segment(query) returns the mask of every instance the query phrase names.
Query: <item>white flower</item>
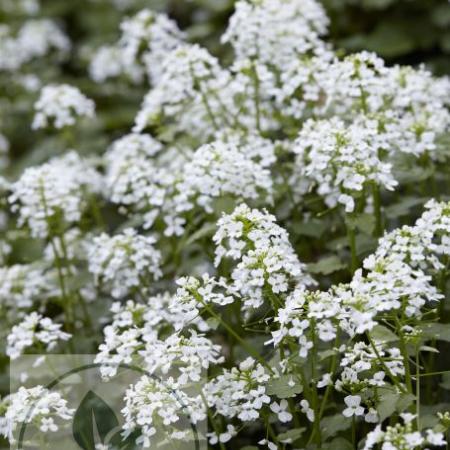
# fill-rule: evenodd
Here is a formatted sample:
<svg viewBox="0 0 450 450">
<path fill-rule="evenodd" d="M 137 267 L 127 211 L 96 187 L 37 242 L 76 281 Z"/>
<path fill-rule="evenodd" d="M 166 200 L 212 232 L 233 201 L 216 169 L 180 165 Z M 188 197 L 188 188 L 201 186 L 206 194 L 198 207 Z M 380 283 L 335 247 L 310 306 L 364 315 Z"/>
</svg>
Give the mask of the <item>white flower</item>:
<svg viewBox="0 0 450 450">
<path fill-rule="evenodd" d="M 305 399 L 304 399 L 300 401 L 301 410 L 305 415 L 306 413 L 307 418 L 310 422 L 314 422 L 315 418 L 315 414 L 314 410 L 310 407 L 309 402 Z"/>
<path fill-rule="evenodd" d="M 434 446 L 442 446 L 446 445 L 446 441 L 445 441 L 443 433 L 439 432 L 436 432 L 430 429 L 428 429 L 427 431 L 426 429 L 426 434 L 425 438 L 428 443 Z"/>
<path fill-rule="evenodd" d="M 174 130 L 204 137 L 213 134 L 214 129 L 219 129 L 219 124 L 223 117 L 228 117 L 230 113 L 230 103 L 233 99 L 231 93 L 227 96 L 230 80 L 229 73 L 220 66 L 218 60 L 203 49 L 197 45 L 181 45 L 166 56 L 161 69 L 162 75 L 156 86 L 145 96 L 141 109 L 136 117 L 133 131 L 142 132 L 147 126 L 162 125 L 171 126 Z"/>
<path fill-rule="evenodd" d="M 378 133 L 377 129 L 354 123 L 348 125 L 337 117 L 324 120 L 307 120 L 294 144 L 293 151 L 297 154 L 296 165 L 296 172 L 291 181 L 294 188 L 300 195 L 315 187 L 318 194 L 323 196 L 328 206 L 333 207 L 338 203 L 344 204 L 347 212 L 353 212 L 355 203 L 353 199 L 372 183 L 389 190 L 393 190 L 398 183 L 393 177 L 390 163 L 382 161 L 379 156 L 380 146 L 376 139 Z"/>
<path fill-rule="evenodd" d="M 8 201 L 13 204 L 12 211 L 18 212 L 19 220 L 19 225 L 26 225 L 30 228 L 32 236 L 44 238 L 50 235 L 54 226 L 63 226 L 67 224 L 75 224 L 80 221 L 82 214 L 88 203 L 88 196 L 99 191 L 101 187 L 101 179 L 99 174 L 85 161 L 80 158 L 75 152 L 71 151 L 63 157 L 55 158 L 40 166 L 28 167 L 17 181 L 11 185 L 12 193 Z"/>
<path fill-rule="evenodd" d="M 36 312 L 32 312 L 19 324 L 13 327 L 7 338 L 7 343 L 6 354 L 13 360 L 17 358 L 24 353 L 25 349 L 37 344 L 43 344 L 47 351 L 51 351 L 56 345 L 59 340 L 66 341 L 71 338 L 71 335 L 61 330 L 62 325 L 54 323 L 50 318 L 44 317 Z"/>
<path fill-rule="evenodd" d="M 51 125 L 58 129 L 75 124 L 78 117 L 93 118 L 95 111 L 95 106 L 94 102 L 85 96 L 75 87 L 65 84 L 59 85 L 49 85 L 44 87 L 41 92 L 40 97 L 34 106 L 36 113 L 32 125 L 33 129 L 45 128 Z"/>
<path fill-rule="evenodd" d="M 360 416 L 364 414 L 364 408 L 360 405 L 361 401 L 361 397 L 356 395 L 350 395 L 346 397 L 345 396 L 344 401 L 347 406 L 348 407 L 342 411 L 344 412 L 342 412 L 345 417 Z"/>
<path fill-rule="evenodd" d="M 328 19 L 322 6 L 316 0 L 265 0 L 261 1 L 249 0 L 241 0 L 236 3 L 234 13 L 231 18 L 227 29 L 222 38 L 222 42 L 229 42 L 233 47 L 238 60 L 249 58 L 259 60 L 265 63 L 273 64 L 282 69 L 293 59 L 319 46 L 323 45 L 319 37 L 327 31 Z"/>
<path fill-rule="evenodd" d="M 42 386 L 38 386 L 27 389 L 21 386 L 18 391 L 10 395 L 7 399 L 5 403 L 6 410 L 4 414 L 5 426 L 1 433 L 14 444 L 14 434 L 17 428 L 24 424 L 35 424 L 41 431 L 48 432 L 53 432 L 57 431 L 59 427 L 55 422 L 56 417 L 62 421 L 69 421 L 73 418 L 74 410 L 67 407 L 67 403 L 58 392 L 52 392 Z"/>
<path fill-rule="evenodd" d="M 18 32 L 16 36 L 13 36 L 8 26 L 3 24 L 0 28 L 0 70 L 16 71 L 26 64 L 37 58 L 41 58 L 48 54 L 54 50 L 62 55 L 66 54 L 70 49 L 71 45 L 68 38 L 54 22 L 48 19 L 33 19 L 25 22 Z"/>
<path fill-rule="evenodd" d="M 114 298 L 119 298 L 137 290 L 145 291 L 151 279 L 156 280 L 162 276 L 160 267 L 161 255 L 159 251 L 154 248 L 156 241 L 155 237 L 139 235 L 134 229 L 127 229 L 122 233 L 110 237 L 105 233 L 94 238 L 88 254 L 90 272 L 94 274 L 96 283 L 102 285 L 104 289 L 108 289 Z"/>
<path fill-rule="evenodd" d="M 53 294 L 56 287 L 54 281 L 50 275 L 37 266 L 31 265 L 21 265 L 17 264 L 9 267 L 0 267 L 0 304 L 7 309 L 13 309 L 29 308 L 36 302 L 41 302 Z"/>
<path fill-rule="evenodd" d="M 279 403 L 275 402 L 271 403 L 270 408 L 277 416 L 280 421 L 284 423 L 289 422 L 291 421 L 293 417 L 291 413 L 287 411 L 288 407 L 288 404 L 287 400 L 283 399 Z"/>
<path fill-rule="evenodd" d="M 125 20 L 121 24 L 122 35 L 118 44 L 121 54 L 122 63 L 125 70 L 129 67 L 138 66 L 144 66 L 152 83 L 157 83 L 163 73 L 162 62 L 170 51 L 176 48 L 183 43 L 184 35 L 179 29 L 175 22 L 169 18 L 166 14 L 156 13 L 148 9 L 143 9 L 134 16 Z"/>
<path fill-rule="evenodd" d="M 246 307 L 251 308 L 259 307 L 263 301 L 263 288 L 267 286 L 276 294 L 287 292 L 290 284 L 301 286 L 312 284 L 313 280 L 305 272 L 305 267 L 298 259 L 290 243 L 287 232 L 275 223 L 275 218 L 266 211 L 251 210 L 247 205 L 243 204 L 235 209 L 231 215 L 224 214 L 218 222 L 218 229 L 213 239 L 216 245 L 216 253 L 215 266 L 219 264 L 222 258 L 226 256 L 239 261 L 232 273 L 235 288 L 246 298 L 247 296 Z"/>
<path fill-rule="evenodd" d="M 209 442 L 211 445 L 215 445 L 220 442 L 221 443 L 225 443 L 229 441 L 236 435 L 237 435 L 237 431 L 235 427 L 233 425 L 229 424 L 227 425 L 227 429 L 225 432 L 221 433 L 218 436 L 215 432 L 209 433 L 208 434 L 209 438 Z"/>
<path fill-rule="evenodd" d="M 269 375 L 261 364 L 257 364 L 252 358 L 248 358 L 240 364 L 238 368 L 234 367 L 230 370 L 224 370 L 223 373 L 217 376 L 207 383 L 204 391 L 209 405 L 215 408 L 218 413 L 228 418 L 238 417 L 241 421 L 254 421 L 259 419 L 259 410 L 266 404 L 270 404 L 270 398 L 266 393 L 265 385 L 269 379 Z"/>
<path fill-rule="evenodd" d="M 278 450 L 278 448 L 276 444 L 266 439 L 261 439 L 263 440 L 258 441 L 258 444 L 261 445 L 267 445 L 268 449 L 271 450 Z"/>
</svg>

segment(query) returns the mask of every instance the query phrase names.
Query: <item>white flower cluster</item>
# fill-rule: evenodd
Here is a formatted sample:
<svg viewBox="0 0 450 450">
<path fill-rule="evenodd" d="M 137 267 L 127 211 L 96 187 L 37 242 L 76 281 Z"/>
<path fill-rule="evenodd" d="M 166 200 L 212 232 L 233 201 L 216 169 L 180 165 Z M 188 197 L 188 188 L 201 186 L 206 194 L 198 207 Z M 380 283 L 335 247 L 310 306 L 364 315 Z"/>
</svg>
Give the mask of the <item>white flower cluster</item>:
<svg viewBox="0 0 450 450">
<path fill-rule="evenodd" d="M 96 284 L 105 289 L 115 298 L 122 298 L 134 290 L 144 292 L 153 280 L 157 280 L 161 275 L 161 254 L 154 246 L 156 239 L 152 236 L 144 236 L 137 233 L 134 229 L 128 228 L 122 233 L 111 236 L 104 233 L 94 238 L 88 254 L 89 270 L 94 276 Z"/>
<path fill-rule="evenodd" d="M 282 69 L 293 59 L 323 45 L 319 37 L 326 33 L 329 21 L 322 6 L 314 0 L 241 0 L 236 3 L 234 13 L 231 18 L 227 29 L 222 38 L 223 43 L 231 43 L 236 54 L 237 59 L 242 60 L 249 59 L 257 59 L 263 63 L 272 64 Z"/>
<path fill-rule="evenodd" d="M 80 92 L 78 88 L 65 84 L 59 85 L 50 85 L 43 87 L 38 100 L 34 105 L 36 113 L 32 125 L 33 129 L 45 128 L 51 125 L 58 129 L 75 124 L 78 117 L 93 118 L 95 111 L 95 105 L 93 101 L 89 99 Z"/>
<path fill-rule="evenodd" d="M 352 393 L 354 396 L 359 398 L 358 407 L 361 408 L 361 415 L 365 414 L 365 421 L 369 423 L 375 423 L 379 421 L 379 417 L 376 409 L 378 398 L 374 391 L 379 387 L 388 386 L 391 381 L 385 372 L 389 369 L 389 376 L 395 376 L 402 380 L 405 374 L 405 370 L 400 350 L 396 347 L 390 346 L 376 342 L 376 353 L 374 348 L 363 342 L 358 342 L 353 346 L 348 348 L 344 353 L 340 363 L 342 371 L 335 383 L 335 389 L 340 392 Z M 367 407 L 367 411 L 361 406 L 362 398 L 364 398 L 364 402 Z M 383 364 L 380 363 L 380 358 L 383 358 Z"/>
<path fill-rule="evenodd" d="M 258 363 L 251 358 L 247 358 L 246 360 L 240 363 L 238 368 L 234 367 L 230 370 L 226 370 L 220 375 L 215 378 L 205 386 L 205 394 L 209 406 L 215 408 L 218 413 L 225 417 L 230 418 L 238 417 L 241 421 L 254 421 L 260 418 L 259 412 L 264 405 L 270 403 L 270 398 L 266 393 L 266 384 L 270 377 L 262 365 Z"/>
<path fill-rule="evenodd" d="M 414 268 L 420 269 L 426 272 L 438 272 L 444 269 L 445 267 L 441 259 L 450 255 L 450 202 L 438 202 L 435 200 L 430 200 L 425 206 L 426 210 L 418 220 L 414 226 L 404 226 L 389 233 L 380 239 L 376 254 L 376 258 L 384 258 L 389 257 L 407 264 Z"/>
<path fill-rule="evenodd" d="M 6 13 L 10 12 L 21 13 L 29 15 L 33 15 L 39 12 L 40 8 L 40 4 L 39 0 L 4 0 L 0 6 L 0 10 Z"/>
<path fill-rule="evenodd" d="M 27 225 L 31 232 L 32 236 L 45 238 L 54 233 L 60 233 L 63 229 L 65 224 L 74 224 L 78 223 L 87 204 L 87 196 L 101 189 L 101 179 L 98 173 L 85 161 L 80 158 L 77 153 L 72 151 L 62 157 L 53 159 L 43 165 L 27 168 L 16 182 L 11 185 L 12 193 L 8 199 L 12 205 L 12 211 L 17 212 L 19 217 L 19 226 Z"/>
<path fill-rule="evenodd" d="M 324 197 L 328 206 L 333 207 L 338 203 L 345 205 L 345 210 L 350 213 L 354 211 L 355 205 L 354 198 L 372 183 L 392 191 L 397 184 L 391 172 L 391 165 L 380 160 L 378 153 L 382 148 L 377 144 L 377 130 L 369 127 L 364 127 L 354 124 L 348 126 L 338 118 L 317 121 L 310 120 L 305 123 L 294 145 L 293 150 L 297 154 L 295 179 L 293 183 L 303 179 L 303 183 L 308 191 L 315 187 L 318 193 Z M 309 184 L 305 183 L 305 179 L 311 180 Z"/>
<path fill-rule="evenodd" d="M 201 319 L 201 315 L 200 311 L 206 306 L 214 304 L 224 306 L 233 303 L 235 300 L 240 298 L 239 294 L 229 286 L 224 278 L 216 279 L 204 273 L 201 280 L 193 277 L 185 277 L 177 280 L 178 290 L 169 305 L 169 309 L 178 319 L 174 324 L 176 330 L 181 329 L 187 326 L 191 326 L 196 325 L 202 331 L 207 331 L 209 327 Z"/>
<path fill-rule="evenodd" d="M 270 302 L 274 295 L 287 292 L 290 287 L 297 285 L 307 285 L 312 283 L 312 279 L 305 272 L 305 267 L 298 259 L 289 241 L 287 232 L 275 223 L 276 218 L 265 211 L 253 210 L 243 203 L 235 209 L 231 215 L 223 215 L 218 222 L 218 229 L 213 239 L 216 245 L 216 253 L 215 266 L 219 265 L 223 257 L 229 257 L 234 260 L 239 261 L 232 272 L 233 286 L 245 298 L 244 302 L 247 307 L 259 307 L 263 302 L 266 295 Z"/>
<path fill-rule="evenodd" d="M 220 67 L 218 60 L 198 45 L 181 45 L 174 50 L 164 59 L 161 70 L 162 75 L 156 86 L 145 96 L 141 109 L 137 115 L 135 121 L 134 132 L 140 132 L 148 127 L 157 126 L 172 126 L 177 131 L 200 135 L 219 129 L 218 117 L 229 115 L 229 104 L 232 99 L 227 95 L 226 87 L 229 83 L 229 73 Z"/>
<path fill-rule="evenodd" d="M 54 323 L 49 317 L 44 317 L 36 312 L 32 312 L 24 318 L 21 323 L 13 327 L 7 338 L 7 344 L 6 353 L 12 360 L 16 359 L 23 354 L 26 348 L 34 346 L 42 346 L 47 351 L 51 351 L 57 344 L 59 340 L 66 341 L 72 336 L 65 332 L 61 331 L 61 325 Z"/>
<path fill-rule="evenodd" d="M 407 413 L 401 414 L 404 424 L 398 423 L 393 426 L 387 426 L 384 432 L 380 424 L 367 435 L 366 441 L 363 450 L 371 450 L 375 448 L 380 448 L 384 450 L 408 450 L 414 448 L 428 448 L 428 446 L 441 447 L 447 445 L 443 433 L 434 431 L 430 428 L 426 429 L 422 432 L 415 429 L 414 424 L 415 415 Z"/>
<path fill-rule="evenodd" d="M 318 291 L 310 292 L 302 288 L 297 288 L 287 298 L 285 304 L 278 311 L 275 321 L 278 327 L 275 331 L 272 331 L 272 340 L 267 342 L 278 346 L 284 339 L 294 339 L 297 343 L 299 347 L 299 356 L 304 358 L 307 357 L 309 351 L 313 346 L 313 336 L 307 334 L 314 333 L 321 341 L 326 342 L 332 341 L 336 336 L 342 314 L 340 303 L 331 293 Z"/>
<path fill-rule="evenodd" d="M 220 354 L 221 346 L 213 344 L 210 340 L 194 331 L 193 327 L 197 325 L 199 329 L 209 329 L 203 320 L 198 318 L 191 321 L 189 335 L 185 337 L 178 332 L 169 335 L 170 330 L 179 330 L 184 317 L 182 313 L 173 311 L 170 306 L 172 300 L 168 293 L 150 298 L 146 304 L 138 304 L 130 300 L 124 305 L 115 302 L 112 307 L 113 317 L 113 323 L 104 328 L 105 341 L 100 347 L 95 362 L 102 364 L 101 371 L 103 376 L 107 378 L 114 376 L 117 372 L 119 364 L 136 364 L 143 368 L 149 373 L 166 378 L 167 374 L 176 379 L 177 384 L 181 387 L 185 386 L 192 382 L 199 382 L 203 374 L 210 366 L 223 362 L 223 358 Z"/>
<path fill-rule="evenodd" d="M 125 74 L 135 81 L 141 81 L 144 71 L 152 83 L 156 83 L 163 73 L 162 62 L 167 54 L 183 43 L 185 37 L 174 21 L 165 14 L 157 13 L 145 8 L 134 16 L 123 21 L 121 25 L 122 36 L 116 45 L 100 47 L 92 59 L 90 70 L 92 78 L 97 82 L 101 82 L 109 78 Z"/>
<path fill-rule="evenodd" d="M 40 431 L 45 433 L 58 431 L 60 425 L 55 420 L 67 422 L 73 418 L 74 410 L 67 407 L 67 401 L 57 392 L 52 392 L 41 386 L 38 386 L 28 389 L 21 386 L 18 391 L 12 394 L 3 402 L 2 407 L 6 408 L 5 417 L 5 425 L 2 429 L 2 434 L 9 439 L 11 443 L 14 443 L 14 431 L 23 424 L 34 424 Z"/>
<path fill-rule="evenodd" d="M 302 288 L 294 290 L 286 299 L 285 305 L 278 309 L 275 319 L 278 328 L 272 332 L 272 339 L 268 342 L 277 346 L 284 340 L 295 339 L 299 347 L 299 356 L 306 357 L 314 344 L 314 335 L 324 342 L 332 341 L 340 329 L 351 336 L 362 334 L 373 329 L 377 323 L 376 319 L 377 315 L 389 312 L 420 321 L 424 305 L 434 307 L 444 298 L 431 283 L 432 279 L 417 266 L 413 260 L 411 266 L 408 259 L 403 260 L 401 252 L 397 257 L 394 248 L 391 254 L 386 251 L 386 240 L 390 235 L 380 240 L 380 248 L 363 262 L 364 271 L 359 268 L 348 285 L 333 286 L 329 291 L 310 292 Z M 440 208 L 440 214 L 432 209 L 436 202 L 427 205 L 433 213 L 426 212 L 423 216 L 432 216 L 436 225 L 436 229 L 442 231 L 444 204 Z M 242 251 L 236 247 L 235 252 Z M 430 246 L 433 240 L 431 235 Z"/>
<path fill-rule="evenodd" d="M 125 421 L 123 426 L 124 436 L 128 436 L 138 428 L 141 435 L 136 439 L 136 444 L 145 448 L 152 447 L 152 437 L 158 432 L 171 441 L 185 441 L 192 431 L 177 428 L 177 423 L 183 423 L 187 421 L 194 425 L 206 419 L 206 407 L 200 395 L 189 395 L 180 389 L 179 385 L 170 378 L 163 381 L 145 375 L 134 385 L 127 390 L 125 396 L 125 406 L 122 411 Z"/>
<path fill-rule="evenodd" d="M 129 212 L 139 213 L 143 218 L 145 228 L 150 228 L 158 215 L 159 210 L 167 204 L 167 195 L 173 190 L 174 180 L 174 173 L 161 165 L 155 157 L 162 149 L 162 144 L 157 141 L 149 135 L 141 134 L 129 134 L 114 142 L 106 154 L 106 174 L 105 178 L 108 198 L 114 203 L 121 205 Z"/>
<path fill-rule="evenodd" d="M 272 178 L 268 166 L 275 161 L 273 142 L 260 138 L 243 137 L 233 133 L 229 135 L 223 133 L 218 140 L 202 146 L 192 153 L 189 159 L 178 152 L 161 152 L 162 144 L 146 134 L 130 134 L 114 142 L 106 154 L 107 170 L 106 176 L 107 194 L 109 199 L 143 218 L 145 228 L 150 228 L 160 214 L 166 226 L 164 233 L 169 236 L 183 234 L 186 220 L 183 216 L 197 207 L 208 213 L 213 213 L 213 199 L 229 196 L 241 200 L 252 200 L 263 203 L 270 202 L 273 193 Z"/>
<path fill-rule="evenodd" d="M 26 265 L 16 264 L 11 266 L 0 267 L 0 304 L 2 308 L 9 309 L 23 309 L 31 307 L 36 302 L 41 303 L 51 295 L 54 290 L 54 283 L 51 277 L 44 271 L 40 268 L 32 265 Z"/>
<path fill-rule="evenodd" d="M 56 23 L 48 19 L 33 19 L 26 22 L 19 30 L 16 36 L 12 35 L 11 31 L 7 25 L 0 25 L 0 71 L 9 71 L 13 72 L 18 70 L 24 65 L 37 58 L 41 58 L 54 50 L 62 54 L 66 54 L 70 49 L 71 45 L 69 39 L 61 30 Z"/>
<path fill-rule="evenodd" d="M 200 147 L 194 154 L 192 160 L 184 166 L 180 181 L 176 185 L 177 194 L 174 200 L 179 210 L 191 210 L 193 200 L 208 212 L 212 212 L 212 199 L 229 195 L 234 196 L 241 200 L 256 200 L 260 198 L 266 199 L 266 203 L 270 203 L 272 196 L 272 178 L 269 170 L 253 160 L 250 155 L 246 153 L 246 147 L 240 148 L 235 144 L 216 141 Z"/>
</svg>

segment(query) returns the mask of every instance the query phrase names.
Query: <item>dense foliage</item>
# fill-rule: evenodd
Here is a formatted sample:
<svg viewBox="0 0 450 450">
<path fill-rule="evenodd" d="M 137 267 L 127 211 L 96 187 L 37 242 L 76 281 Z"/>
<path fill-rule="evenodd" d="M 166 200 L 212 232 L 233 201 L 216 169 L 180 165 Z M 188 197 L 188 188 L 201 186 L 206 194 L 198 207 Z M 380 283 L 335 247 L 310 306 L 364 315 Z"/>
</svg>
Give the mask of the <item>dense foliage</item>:
<svg viewBox="0 0 450 450">
<path fill-rule="evenodd" d="M 28 353 L 95 353 L 105 379 L 115 377 L 118 363 L 136 364 L 150 372 L 170 374 L 169 388 L 181 392 L 193 423 L 208 420 L 208 445 L 219 448 L 373 449 L 394 450 L 445 448 L 450 424 L 449 312 L 448 295 L 450 254 L 449 113 L 450 85 L 445 58 L 449 45 L 450 4 L 445 1 L 320 1 L 314 0 L 162 1 L 100 0 L 65 2 L 46 0 L 3 0 L 0 6 L 5 23 L 0 26 L 0 212 L 0 319 L 3 336 L 0 433 L 11 442 L 20 423 L 27 419 L 48 435 L 74 417 L 63 396 L 39 386 L 8 393 L 8 362 Z M 187 439 L 178 428 L 180 405 L 166 387 L 145 375 L 127 390 L 123 405 L 124 436 L 132 435 L 142 447 L 155 445 L 155 428 L 163 428 L 173 441 Z M 200 395 L 190 395 L 188 387 L 207 374 Z M 26 406 L 37 400 L 40 406 L 28 417 Z"/>
</svg>

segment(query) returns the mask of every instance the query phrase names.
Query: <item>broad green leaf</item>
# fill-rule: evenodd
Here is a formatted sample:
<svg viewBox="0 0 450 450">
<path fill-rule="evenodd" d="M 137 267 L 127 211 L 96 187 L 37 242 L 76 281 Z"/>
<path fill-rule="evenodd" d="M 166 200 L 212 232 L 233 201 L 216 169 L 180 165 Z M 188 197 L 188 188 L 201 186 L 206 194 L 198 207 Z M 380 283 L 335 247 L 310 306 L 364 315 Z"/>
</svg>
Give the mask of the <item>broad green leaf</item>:
<svg viewBox="0 0 450 450">
<path fill-rule="evenodd" d="M 341 437 L 337 437 L 330 442 L 325 444 L 322 446 L 322 450 L 353 450 L 354 448 L 351 442 L 348 441 L 348 440 Z"/>
<path fill-rule="evenodd" d="M 415 396 L 411 394 L 400 394 L 392 388 L 379 388 L 380 397 L 380 401 L 377 407 L 377 409 L 381 422 L 396 412 L 400 413 L 406 410 L 411 404 L 415 400 Z"/>
<path fill-rule="evenodd" d="M 423 205 L 426 201 L 426 199 L 419 197 L 403 197 L 400 201 L 389 206 L 385 210 L 386 215 L 391 218 L 395 218 L 403 216 L 409 214 L 411 209 L 419 205 Z"/>
<path fill-rule="evenodd" d="M 273 379 L 268 383 L 267 390 L 267 395 L 274 395 L 281 399 L 293 397 L 303 391 L 303 386 L 293 377 L 289 375 L 283 375 L 279 378 Z"/>
<path fill-rule="evenodd" d="M 321 422 L 321 426 L 322 436 L 324 440 L 326 440 L 336 435 L 338 432 L 346 430 L 351 426 L 351 422 L 347 419 L 341 414 L 335 414 L 337 415 L 325 417 Z"/>
<path fill-rule="evenodd" d="M 390 416 L 395 413 L 397 401 L 399 400 L 400 395 L 392 389 L 383 389 L 380 397 L 380 401 L 377 407 L 377 411 L 381 421 L 383 421 Z"/>
<path fill-rule="evenodd" d="M 425 340 L 429 340 L 434 339 L 443 341 L 450 342 L 450 324 L 433 323 L 429 323 L 422 326 L 419 328 L 422 330 Z"/>
<path fill-rule="evenodd" d="M 308 268 L 311 273 L 318 274 L 322 274 L 327 275 L 347 267 L 346 264 L 340 260 L 337 256 L 333 255 L 320 259 L 318 262 L 309 264 Z"/>
<path fill-rule="evenodd" d="M 280 442 L 285 443 L 290 443 L 294 442 L 302 436 L 306 429 L 305 427 L 300 427 L 302 428 L 295 428 L 287 431 L 278 435 L 277 437 Z"/>
<path fill-rule="evenodd" d="M 209 237 L 213 235 L 217 229 L 217 225 L 215 223 L 211 224 L 212 223 L 207 223 L 202 227 L 198 230 L 190 235 L 190 237 L 186 240 L 185 245 L 187 246 L 205 237 Z"/>
<path fill-rule="evenodd" d="M 397 341 L 399 340 L 398 336 L 392 331 L 386 327 L 382 325 L 376 325 L 370 332 L 371 337 L 376 341 L 382 343 L 387 343 Z"/>
<path fill-rule="evenodd" d="M 354 216 L 348 217 L 346 219 L 347 224 L 351 227 L 357 229 L 363 233 L 368 235 L 372 235 L 375 225 L 375 218 L 373 214 L 362 213 Z"/>
</svg>

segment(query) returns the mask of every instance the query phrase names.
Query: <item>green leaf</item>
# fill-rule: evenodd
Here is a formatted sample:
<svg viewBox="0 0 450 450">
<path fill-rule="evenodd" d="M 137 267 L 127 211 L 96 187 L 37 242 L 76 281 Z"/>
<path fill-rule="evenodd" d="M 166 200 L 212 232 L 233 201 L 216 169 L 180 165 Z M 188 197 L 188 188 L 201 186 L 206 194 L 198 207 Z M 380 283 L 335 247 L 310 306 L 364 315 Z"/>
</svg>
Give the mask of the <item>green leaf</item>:
<svg viewBox="0 0 450 450">
<path fill-rule="evenodd" d="M 311 273 L 327 275 L 342 269 L 346 267 L 346 264 L 340 260 L 337 256 L 333 255 L 332 256 L 326 257 L 319 260 L 318 262 L 309 264 L 308 268 Z"/>
<path fill-rule="evenodd" d="M 422 352 L 440 353 L 439 350 L 433 347 L 429 346 L 420 346 L 419 350 Z"/>
<path fill-rule="evenodd" d="M 280 442 L 285 443 L 290 443 L 294 442 L 300 438 L 306 430 L 305 426 L 300 428 L 295 428 L 287 431 L 278 435 L 277 437 Z"/>
<path fill-rule="evenodd" d="M 351 442 L 348 441 L 348 440 L 341 437 L 337 437 L 330 442 L 323 445 L 322 448 L 324 450 L 353 450 L 354 448 Z"/>
<path fill-rule="evenodd" d="M 283 375 L 280 377 L 272 380 L 268 383 L 267 390 L 267 395 L 274 395 L 281 399 L 293 397 L 298 394 L 303 393 L 303 386 L 296 380 L 292 376 L 288 375 Z"/>
<path fill-rule="evenodd" d="M 385 208 L 385 212 L 388 217 L 392 218 L 396 218 L 404 216 L 409 214 L 411 209 L 419 205 L 423 205 L 427 199 L 420 197 L 409 197 L 405 196 L 407 197 L 402 197 L 401 201 L 400 201 Z"/>
<path fill-rule="evenodd" d="M 381 421 L 383 421 L 390 416 L 396 412 L 400 413 L 409 407 L 411 403 L 415 400 L 415 396 L 411 394 L 400 394 L 392 388 L 379 388 L 380 397 L 380 401 L 377 407 L 377 410 Z"/>
<path fill-rule="evenodd" d="M 399 414 L 400 413 L 404 411 L 415 401 L 416 397 L 412 394 L 401 394 L 399 399 L 397 402 L 396 406 L 396 410 Z"/>
<path fill-rule="evenodd" d="M 370 332 L 371 337 L 376 341 L 381 343 L 385 343 L 394 342 L 399 340 L 398 336 L 396 334 L 386 327 L 382 325 L 376 325 Z"/>
<path fill-rule="evenodd" d="M 388 388 L 384 389 L 380 389 L 381 393 L 380 397 L 380 401 L 377 407 L 377 411 L 381 422 L 392 415 L 396 410 L 396 405 L 399 398 L 400 394 L 391 389 Z"/>
<path fill-rule="evenodd" d="M 430 340 L 434 339 L 443 341 L 450 342 L 450 324 L 433 323 L 429 323 L 421 326 L 422 334 L 425 340 Z"/>
<path fill-rule="evenodd" d="M 327 229 L 327 224 L 323 221 L 316 220 L 312 220 L 312 221 L 300 223 L 295 225 L 295 231 L 297 234 L 315 238 L 319 239 Z"/>
<path fill-rule="evenodd" d="M 375 217 L 371 214 L 363 213 L 357 215 L 346 218 L 346 222 L 349 226 L 354 228 L 369 236 L 373 234 L 374 229 L 375 225 Z"/>
<path fill-rule="evenodd" d="M 81 402 L 75 414 L 72 427 L 73 437 L 80 447 L 84 450 L 92 450 L 99 443 L 96 437 L 97 433 L 101 443 L 105 443 L 107 436 L 115 429 L 119 428 L 119 422 L 114 412 L 106 402 L 91 390 L 89 390 Z"/>
<path fill-rule="evenodd" d="M 215 223 L 211 224 L 212 223 L 207 223 L 202 227 L 191 235 L 190 236 L 185 242 L 185 246 L 188 246 L 201 239 L 205 237 L 209 237 L 213 235 L 217 228 L 217 226 Z"/>
<path fill-rule="evenodd" d="M 322 421 L 321 426 L 322 436 L 324 440 L 326 440 L 336 435 L 338 432 L 346 430 L 350 427 L 351 421 L 347 420 L 342 414 L 335 414 L 337 415 L 325 417 Z"/>
</svg>

